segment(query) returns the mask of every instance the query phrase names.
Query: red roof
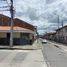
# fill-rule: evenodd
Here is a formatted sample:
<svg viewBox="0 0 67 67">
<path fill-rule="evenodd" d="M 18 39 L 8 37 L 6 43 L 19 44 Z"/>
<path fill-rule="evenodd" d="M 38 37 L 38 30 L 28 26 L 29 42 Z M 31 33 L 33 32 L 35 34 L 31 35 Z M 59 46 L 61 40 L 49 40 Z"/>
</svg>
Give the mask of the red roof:
<svg viewBox="0 0 67 67">
<path fill-rule="evenodd" d="M 14 25 L 13 30 L 14 32 L 18 32 L 29 33 L 34 33 L 34 31 L 27 29 L 21 27 L 15 26 Z M 11 28 L 10 26 L 0 26 L 0 32 L 10 32 Z"/>
<path fill-rule="evenodd" d="M 13 21 L 13 25 L 16 26 L 18 26 L 24 28 L 29 29 L 33 31 L 34 31 L 35 27 L 32 25 L 24 21 L 17 18 L 16 17 Z M 5 26 L 9 26 L 11 23 L 11 18 L 7 16 L 0 14 L 0 25 Z"/>
</svg>

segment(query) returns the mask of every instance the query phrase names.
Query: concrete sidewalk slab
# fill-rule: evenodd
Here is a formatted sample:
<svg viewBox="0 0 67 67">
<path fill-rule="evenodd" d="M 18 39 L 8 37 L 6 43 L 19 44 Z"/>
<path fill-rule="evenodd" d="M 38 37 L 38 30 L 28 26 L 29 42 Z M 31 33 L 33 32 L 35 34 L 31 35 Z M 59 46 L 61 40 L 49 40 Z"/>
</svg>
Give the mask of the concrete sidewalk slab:
<svg viewBox="0 0 67 67">
<path fill-rule="evenodd" d="M 43 57 L 43 55 L 41 50 L 33 50 L 35 51 L 31 51 L 30 53 L 22 63 L 21 67 L 47 67 L 47 65 Z"/>
<path fill-rule="evenodd" d="M 5 57 L 2 58 L 4 59 L 0 62 L 0 66 L 3 67 L 47 67 L 47 65 L 43 57 L 42 50 L 41 49 L 37 50 L 1 50 L 0 53 L 2 53 L 2 57 L 5 52 L 5 55 L 3 56 L 8 55 Z M 0 57 L 1 59 L 1 55 Z"/>
</svg>

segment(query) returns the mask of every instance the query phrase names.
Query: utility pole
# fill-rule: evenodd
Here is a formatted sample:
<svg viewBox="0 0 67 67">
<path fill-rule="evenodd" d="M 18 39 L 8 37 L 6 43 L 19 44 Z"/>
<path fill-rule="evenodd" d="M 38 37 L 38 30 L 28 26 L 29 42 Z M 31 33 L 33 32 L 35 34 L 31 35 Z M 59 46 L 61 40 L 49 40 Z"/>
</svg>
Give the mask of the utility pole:
<svg viewBox="0 0 67 67">
<path fill-rule="evenodd" d="M 11 25 L 10 36 L 10 47 L 14 46 L 13 45 L 13 21 L 14 15 L 13 4 L 13 0 L 9 0 L 11 1 L 10 11 L 11 15 Z"/>
<path fill-rule="evenodd" d="M 58 16 L 58 30 L 59 28 L 59 14 Z"/>
<path fill-rule="evenodd" d="M 63 39 L 63 28 L 62 30 L 62 41 Z M 62 29 L 63 27 L 63 19 L 62 21 Z"/>
<path fill-rule="evenodd" d="M 62 28 L 63 26 L 63 19 L 62 21 Z"/>
<path fill-rule="evenodd" d="M 58 17 L 58 42 L 60 40 L 59 35 L 59 14 Z"/>
</svg>

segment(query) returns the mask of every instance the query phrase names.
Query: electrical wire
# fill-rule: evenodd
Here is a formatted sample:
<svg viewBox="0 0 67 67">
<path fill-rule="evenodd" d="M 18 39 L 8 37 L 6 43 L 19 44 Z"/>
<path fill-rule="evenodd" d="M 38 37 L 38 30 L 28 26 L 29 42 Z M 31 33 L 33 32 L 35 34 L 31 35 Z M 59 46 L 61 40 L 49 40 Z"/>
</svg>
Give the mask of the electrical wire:
<svg viewBox="0 0 67 67">
<path fill-rule="evenodd" d="M 10 10 L 6 8 L 9 7 L 10 7 L 8 1 L 6 0 L 4 1 L 3 2 L 7 4 L 7 6 L 5 5 L 1 7 L 0 8 L 3 8 L 1 9 L 0 10 L 0 11 L 2 15 L 1 17 L 2 19 L 1 25 L 3 25 L 4 22 L 2 21 L 4 20 L 3 15 L 3 11 L 8 11 Z M 9 19 L 8 17 L 7 21 Z M 1 1 L 2 0 L 0 0 L 0 1 Z"/>
<path fill-rule="evenodd" d="M 10 6 L 10 5 L 7 0 L 6 1 L 6 2 L 8 5 L 9 8 Z"/>
<path fill-rule="evenodd" d="M 5 5 L 0 7 L 1 8 L 6 8 L 11 7 L 10 6 L 7 0 L 3 0 L 5 1 L 1 0 L 0 1 L 2 1 L 7 4 L 7 6 L 5 6 Z M 9 8 L 9 9 L 10 9 L 11 8 Z"/>
</svg>

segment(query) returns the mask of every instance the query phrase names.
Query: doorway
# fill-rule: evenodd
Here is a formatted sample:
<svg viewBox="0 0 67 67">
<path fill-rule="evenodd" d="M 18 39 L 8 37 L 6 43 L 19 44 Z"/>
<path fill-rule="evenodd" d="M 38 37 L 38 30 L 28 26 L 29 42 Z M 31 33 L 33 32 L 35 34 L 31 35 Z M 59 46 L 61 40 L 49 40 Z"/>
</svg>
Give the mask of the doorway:
<svg viewBox="0 0 67 67">
<path fill-rule="evenodd" d="M 10 33 L 7 33 L 7 43 L 9 46 L 10 40 Z"/>
</svg>

